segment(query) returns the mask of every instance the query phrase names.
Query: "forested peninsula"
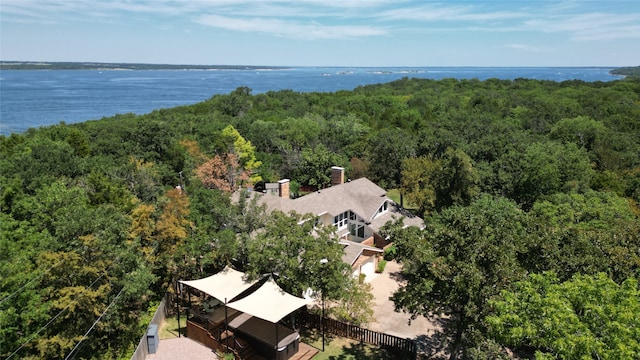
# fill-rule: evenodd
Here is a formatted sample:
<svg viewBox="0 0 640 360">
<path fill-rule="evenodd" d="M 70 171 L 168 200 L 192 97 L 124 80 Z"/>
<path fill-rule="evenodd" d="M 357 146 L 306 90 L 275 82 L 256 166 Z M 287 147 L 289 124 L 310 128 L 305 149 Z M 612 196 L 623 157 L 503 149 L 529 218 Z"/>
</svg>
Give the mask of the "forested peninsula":
<svg viewBox="0 0 640 360">
<path fill-rule="evenodd" d="M 515 356 L 572 359 L 636 359 L 640 357 L 640 79 L 631 77 L 609 82 L 514 80 L 406 79 L 331 93 L 278 91 L 255 94 L 246 86 L 194 105 L 158 110 L 145 115 L 126 114 L 72 125 L 62 123 L 0 138 L 0 358 L 53 359 L 66 358 L 129 359 L 163 294 L 174 292 L 176 280 L 205 277 L 229 264 L 252 275 L 275 272 L 287 275 L 284 290 L 299 294 L 299 289 L 318 288 L 318 271 L 299 271 L 296 254 L 340 260 L 340 249 L 330 233 L 298 225 L 304 215 L 271 214 L 244 195 L 232 202 L 232 192 L 257 183 L 291 179 L 292 195 L 328 186 L 331 165 L 343 166 L 349 179 L 366 177 L 385 188 L 401 194 L 404 206 L 425 219 L 425 228 L 403 227 L 402 218 L 384 227 L 393 244 L 385 255 L 401 263 L 406 284 L 392 296 L 397 309 L 416 315 L 444 317 L 442 334 L 425 334 L 434 349 L 465 359 L 507 358 L 509 352 Z M 331 316 L 366 327 L 368 320 L 366 287 L 342 275 L 344 268 L 336 267 L 326 274 L 326 298 L 337 306 Z M 319 231 L 326 241 L 320 242 L 310 235 Z"/>
<path fill-rule="evenodd" d="M 633 76 L 640 76 L 640 66 L 635 66 L 637 67 L 625 67 L 614 69 L 609 72 L 614 75 Z"/>
</svg>

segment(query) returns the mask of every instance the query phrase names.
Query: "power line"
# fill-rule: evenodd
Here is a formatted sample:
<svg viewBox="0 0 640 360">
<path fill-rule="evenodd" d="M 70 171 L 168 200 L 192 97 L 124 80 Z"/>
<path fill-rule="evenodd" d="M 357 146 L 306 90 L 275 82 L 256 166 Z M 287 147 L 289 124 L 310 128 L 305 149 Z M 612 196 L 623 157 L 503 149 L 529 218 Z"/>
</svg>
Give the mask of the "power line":
<svg viewBox="0 0 640 360">
<path fill-rule="evenodd" d="M 69 358 L 80 345 L 91 331 L 92 331 L 98 322 L 99 322 L 109 309 L 117 300 L 125 288 L 123 287 L 113 300 L 107 307 L 99 317 L 87 331 L 76 345 L 65 358 L 65 360 L 68 360 Z"/>
<path fill-rule="evenodd" d="M 106 270 L 107 270 L 92 282 L 89 287 L 84 289 L 80 294 L 63 309 L 57 314 L 48 322 L 35 333 L 10 355 L 4 360 L 7 360 L 11 358 L 23 348 L 27 344 L 32 341 L 35 336 L 45 329 L 57 318 L 74 303 L 78 301 L 77 299 L 84 294 L 87 290 L 92 288 L 96 282 L 100 280 L 110 269 L 118 263 L 121 256 L 120 254 L 111 264 Z M 124 289 L 124 287 L 118 294 L 114 300 L 107 308 L 107 310 L 120 295 Z M 89 331 L 93 328 L 104 314 L 104 311 L 103 313 L 94 324 Z M 59 263 L 52 267 L 52 268 L 59 265 Z M 62 262 L 63 260 L 59 261 Z"/>
<path fill-rule="evenodd" d="M 21 346 L 17 349 L 10 355 L 5 359 L 7 360 L 11 358 L 23 348 L 27 344 L 32 341 L 34 337 L 40 333 L 41 331 L 45 329 L 56 319 L 65 311 L 75 302 L 77 302 L 77 299 L 71 302 L 57 314 L 48 322 L 35 333 L 27 340 L 21 344 Z M 85 291 L 92 288 L 97 281 L 105 275 L 103 274 L 93 281 L 89 287 L 84 289 L 78 296 L 78 297 L 83 295 Z"/>
<path fill-rule="evenodd" d="M 38 276 L 29 281 L 11 294 L 1 300 L 0 301 L 0 305 L 6 301 L 7 300 L 14 296 L 25 288 L 33 282 L 40 279 L 40 278 L 59 265 L 65 260 L 63 259 L 59 261 L 59 262 L 52 266 L 48 269 Z"/>
<path fill-rule="evenodd" d="M 50 271 L 54 268 L 60 265 L 65 259 L 59 260 L 59 262 L 52 266 L 41 274 L 34 278 L 29 281 L 9 295 L 1 300 L 0 301 L 0 306 L 7 300 L 14 296 L 25 288 L 33 282 L 41 278 Z M 111 224 L 108 229 L 103 229 L 95 235 L 98 237 L 111 230 L 117 225 Z M 79 245 L 74 248 L 67 251 L 65 251 L 70 253 L 73 252 L 80 254 L 80 248 L 84 245 Z M 131 215 L 131 212 L 125 215 Z"/>
</svg>

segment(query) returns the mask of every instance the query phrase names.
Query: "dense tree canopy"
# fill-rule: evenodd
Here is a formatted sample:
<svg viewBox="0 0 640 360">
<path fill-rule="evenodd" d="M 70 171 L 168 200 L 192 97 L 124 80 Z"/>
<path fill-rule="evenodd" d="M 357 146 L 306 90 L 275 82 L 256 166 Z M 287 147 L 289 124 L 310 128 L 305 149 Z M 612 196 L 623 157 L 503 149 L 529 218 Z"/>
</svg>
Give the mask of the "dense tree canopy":
<svg viewBox="0 0 640 360">
<path fill-rule="evenodd" d="M 627 279 L 619 285 L 603 273 L 591 276 L 577 274 L 571 279 L 561 283 L 553 273 L 546 272 L 542 274 L 532 274 L 529 278 L 515 283 L 513 291 L 504 291 L 490 303 L 494 310 L 494 315 L 487 317 L 490 333 L 503 343 L 515 347 L 529 346 L 535 348 L 537 359 L 557 358 L 566 359 L 635 359 L 640 352 L 640 291 L 636 279 Z"/>
<path fill-rule="evenodd" d="M 468 357 L 499 353 L 501 346 L 534 347 L 546 356 L 563 356 L 560 348 L 551 347 L 559 339 L 541 337 L 541 345 L 515 336 L 518 327 L 496 329 L 486 320 L 514 315 L 497 309 L 523 310 L 508 306 L 509 294 L 549 270 L 557 277 L 531 289 L 547 302 L 551 313 L 561 287 L 626 294 L 640 275 L 640 80 L 632 78 L 610 82 L 450 79 L 406 79 L 331 93 L 302 93 L 286 90 L 255 95 L 246 86 L 195 105 L 159 110 L 140 116 L 128 114 L 72 125 L 60 124 L 0 138 L 0 356 L 15 358 L 61 358 L 73 351 L 78 358 L 128 358 L 147 325 L 146 315 L 177 278 L 210 274 L 227 265 L 282 274 L 284 286 L 295 292 L 318 287 L 318 256 L 331 257 L 333 280 L 327 283 L 329 296 L 345 305 L 338 315 L 355 322 L 366 319 L 364 287 L 346 293 L 339 283 L 340 249 L 327 238 L 326 249 L 310 239 L 308 225 L 296 226 L 303 218 L 280 215 L 267 219 L 264 208 L 242 196 L 233 202 L 229 193 L 260 178 L 272 182 L 286 177 L 302 185 L 327 186 L 329 166 L 339 165 L 347 168 L 347 178 L 366 176 L 385 188 L 400 188 L 407 204 L 426 216 L 426 230 L 389 225 L 408 284 L 393 296 L 398 309 L 418 315 L 448 314 L 452 355 Z M 620 343 L 595 333 L 589 345 L 594 350 Z M 632 304 L 612 301 L 601 305 L 622 315 Z M 541 320 L 519 315 L 533 333 Z M 632 324 L 608 318 L 622 335 Z M 103 313 L 105 314 L 78 347 L 83 335 Z M 302 260 L 304 274 L 295 261 Z M 624 351 L 637 352 L 630 344 Z"/>
</svg>

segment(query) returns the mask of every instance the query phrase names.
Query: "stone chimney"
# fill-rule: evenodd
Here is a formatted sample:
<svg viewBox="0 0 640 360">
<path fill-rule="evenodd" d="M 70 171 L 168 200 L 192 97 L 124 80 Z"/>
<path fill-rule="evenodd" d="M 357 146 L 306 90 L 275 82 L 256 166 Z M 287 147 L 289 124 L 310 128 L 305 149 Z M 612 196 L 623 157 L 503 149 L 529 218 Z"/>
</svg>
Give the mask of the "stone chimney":
<svg viewBox="0 0 640 360">
<path fill-rule="evenodd" d="M 339 185 L 344 183 L 344 168 L 336 166 L 331 167 L 331 184 L 332 186 Z"/>
<path fill-rule="evenodd" d="M 287 200 L 290 196 L 289 185 L 290 180 L 288 179 L 283 179 L 278 181 L 278 195 L 283 198 L 287 198 Z"/>
</svg>

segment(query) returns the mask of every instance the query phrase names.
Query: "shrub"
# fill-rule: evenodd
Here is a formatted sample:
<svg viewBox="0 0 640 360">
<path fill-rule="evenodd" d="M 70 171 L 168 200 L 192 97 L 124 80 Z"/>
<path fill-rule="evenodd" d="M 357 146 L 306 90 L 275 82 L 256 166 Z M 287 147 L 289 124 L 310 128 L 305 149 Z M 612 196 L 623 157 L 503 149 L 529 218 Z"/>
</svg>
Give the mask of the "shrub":
<svg viewBox="0 0 640 360">
<path fill-rule="evenodd" d="M 392 245 L 386 248 L 383 253 L 384 260 L 389 261 L 394 260 L 396 255 L 397 249 L 395 244 L 392 244 Z"/>
</svg>

